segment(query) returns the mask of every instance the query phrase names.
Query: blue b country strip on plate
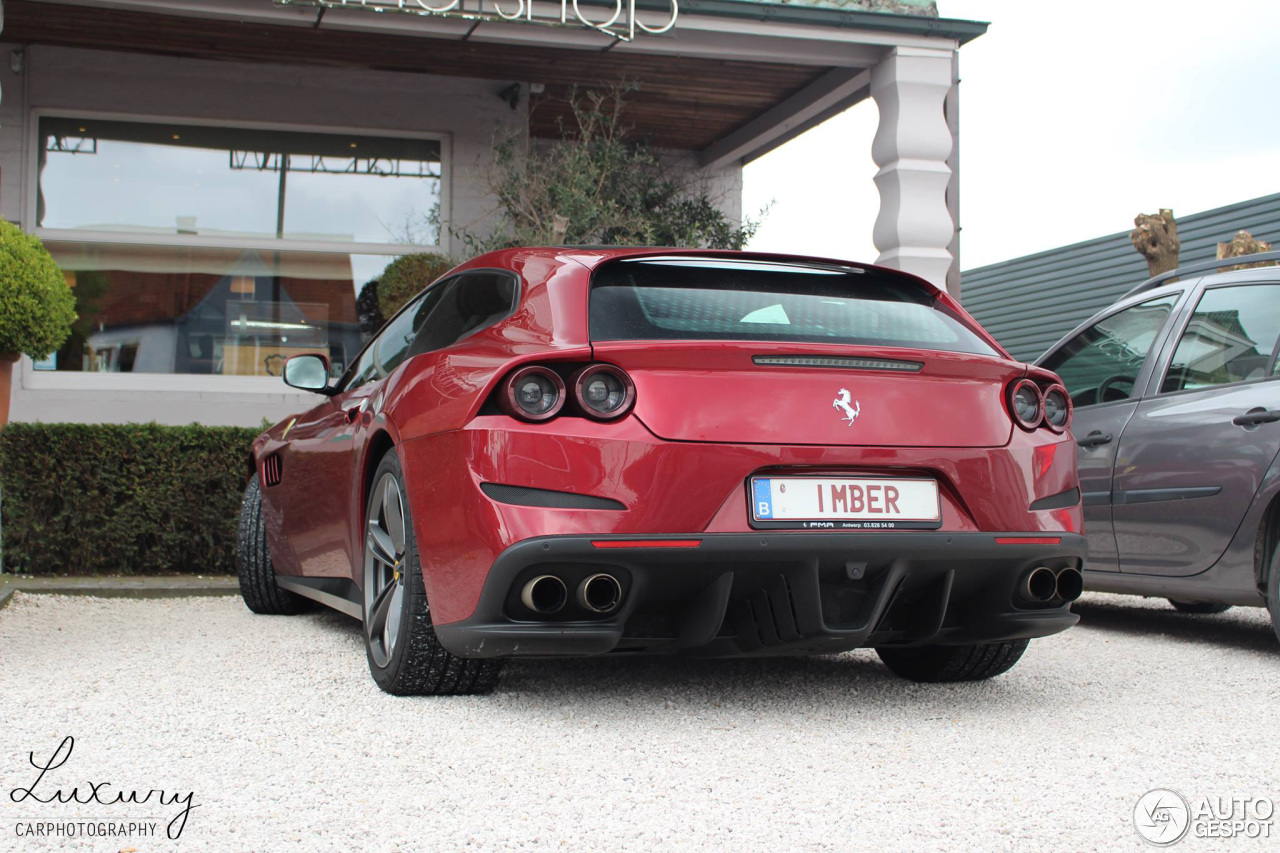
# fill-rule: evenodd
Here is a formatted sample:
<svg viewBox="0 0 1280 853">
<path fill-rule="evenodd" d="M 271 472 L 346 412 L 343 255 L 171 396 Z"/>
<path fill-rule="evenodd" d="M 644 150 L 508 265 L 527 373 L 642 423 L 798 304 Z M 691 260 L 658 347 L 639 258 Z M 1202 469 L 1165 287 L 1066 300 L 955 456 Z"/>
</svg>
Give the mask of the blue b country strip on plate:
<svg viewBox="0 0 1280 853">
<path fill-rule="evenodd" d="M 757 479 L 753 481 L 754 512 L 755 518 L 763 520 L 772 518 L 771 479 Z"/>
</svg>

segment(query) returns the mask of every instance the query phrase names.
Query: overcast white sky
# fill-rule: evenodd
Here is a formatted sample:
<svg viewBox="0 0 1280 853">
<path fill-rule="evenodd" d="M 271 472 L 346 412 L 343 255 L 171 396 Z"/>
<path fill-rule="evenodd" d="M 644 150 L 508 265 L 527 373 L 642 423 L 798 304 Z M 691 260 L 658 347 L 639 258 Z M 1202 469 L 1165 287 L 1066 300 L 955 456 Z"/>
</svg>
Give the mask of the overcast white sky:
<svg viewBox="0 0 1280 853">
<path fill-rule="evenodd" d="M 1170 207 L 1181 216 L 1280 191 L 1280 0 L 1241 0 L 1220 4 L 1189 0 L 1117 0 L 1069 3 L 1022 0 L 938 0 L 942 16 L 991 22 L 988 32 L 961 49 L 961 261 L 967 269 L 1131 228 L 1134 214 Z M 743 208 L 749 215 L 773 199 L 773 207 L 751 247 L 762 250 L 795 251 L 860 260 L 875 260 L 871 231 L 878 208 L 870 146 L 878 118 L 874 103 L 870 99 L 746 166 Z"/>
</svg>

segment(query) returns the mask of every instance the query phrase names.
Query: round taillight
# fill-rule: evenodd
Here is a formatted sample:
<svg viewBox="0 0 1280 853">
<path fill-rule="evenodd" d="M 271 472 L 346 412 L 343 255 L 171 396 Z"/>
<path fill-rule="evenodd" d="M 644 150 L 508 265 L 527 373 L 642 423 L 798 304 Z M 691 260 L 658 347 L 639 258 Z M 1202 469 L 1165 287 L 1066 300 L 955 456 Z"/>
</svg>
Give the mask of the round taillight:
<svg viewBox="0 0 1280 853">
<path fill-rule="evenodd" d="M 1016 382 L 1010 387 L 1009 398 L 1009 408 L 1014 420 L 1025 430 L 1035 430 L 1040 424 L 1044 414 L 1044 403 L 1042 394 L 1039 388 L 1033 381 L 1024 378 Z"/>
<path fill-rule="evenodd" d="M 629 376 L 620 368 L 607 364 L 593 364 L 579 370 L 572 379 L 575 399 L 585 415 L 599 419 L 607 420 L 622 416 L 631 408 L 635 398 L 635 388 Z"/>
<path fill-rule="evenodd" d="M 528 366 L 518 370 L 509 377 L 499 398 L 500 408 L 508 415 L 530 421 L 544 421 L 556 415 L 564 405 L 566 393 L 564 381 L 553 371 L 542 366 Z"/>
<path fill-rule="evenodd" d="M 1063 386 L 1056 384 L 1046 389 L 1043 395 L 1044 423 L 1051 430 L 1058 433 L 1064 432 L 1070 423 L 1072 412 L 1072 404 L 1068 394 Z"/>
</svg>

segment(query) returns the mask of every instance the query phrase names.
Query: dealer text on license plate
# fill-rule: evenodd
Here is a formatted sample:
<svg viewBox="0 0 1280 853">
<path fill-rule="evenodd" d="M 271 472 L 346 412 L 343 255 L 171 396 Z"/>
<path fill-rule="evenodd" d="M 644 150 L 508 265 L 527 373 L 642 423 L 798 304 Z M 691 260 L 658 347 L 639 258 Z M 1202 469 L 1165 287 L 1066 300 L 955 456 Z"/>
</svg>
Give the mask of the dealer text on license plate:
<svg viewBox="0 0 1280 853">
<path fill-rule="evenodd" d="M 940 526 L 940 508 L 937 483 L 933 480 L 902 478 L 825 478 L 819 477 L 773 478 L 757 477 L 750 481 L 752 516 L 756 526 L 831 529 L 928 529 Z"/>
</svg>

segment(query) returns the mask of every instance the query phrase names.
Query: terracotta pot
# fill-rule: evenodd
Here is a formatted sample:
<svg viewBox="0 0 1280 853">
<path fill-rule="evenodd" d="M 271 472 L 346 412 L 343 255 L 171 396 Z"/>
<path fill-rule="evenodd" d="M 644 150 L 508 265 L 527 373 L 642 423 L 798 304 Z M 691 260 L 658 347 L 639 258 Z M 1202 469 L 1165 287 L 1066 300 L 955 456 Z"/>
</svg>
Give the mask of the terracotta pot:
<svg viewBox="0 0 1280 853">
<path fill-rule="evenodd" d="M 8 423 L 11 397 L 11 387 L 13 367 L 20 357 L 21 353 L 0 353 L 0 429 Z"/>
</svg>

